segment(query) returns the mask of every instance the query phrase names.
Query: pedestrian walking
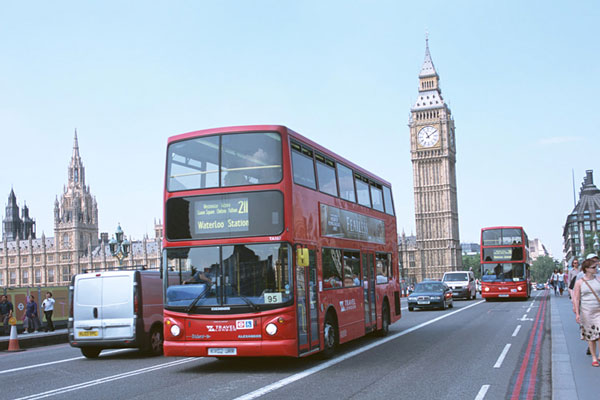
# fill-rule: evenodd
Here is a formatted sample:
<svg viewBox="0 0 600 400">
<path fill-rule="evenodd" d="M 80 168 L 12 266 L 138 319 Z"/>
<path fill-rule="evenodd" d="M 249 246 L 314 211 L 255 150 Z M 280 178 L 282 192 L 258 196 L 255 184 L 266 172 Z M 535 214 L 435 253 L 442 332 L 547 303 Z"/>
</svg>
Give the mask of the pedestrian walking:
<svg viewBox="0 0 600 400">
<path fill-rule="evenodd" d="M 553 287 L 554 293 L 556 297 L 558 290 L 558 278 L 559 276 L 558 269 L 554 269 L 552 276 L 551 274 L 550 282 Z"/>
<path fill-rule="evenodd" d="M 579 260 L 576 258 L 574 258 L 571 264 L 571 269 L 569 270 L 568 277 L 568 282 L 569 282 L 568 286 L 569 298 L 572 299 L 572 294 L 576 279 L 579 272 Z"/>
<path fill-rule="evenodd" d="M 29 301 L 26 306 L 26 315 L 28 324 L 26 328 L 28 333 L 36 332 L 37 334 L 40 324 L 38 314 L 38 307 L 33 295 L 29 295 Z"/>
<path fill-rule="evenodd" d="M 599 367 L 597 348 L 597 342 L 600 337 L 600 281 L 596 276 L 598 260 L 590 259 L 586 259 L 582 264 L 583 278 L 576 281 L 573 291 L 573 306 L 576 317 L 576 322 L 580 325 L 581 339 L 587 341 L 593 359 L 592 366 Z"/>
<path fill-rule="evenodd" d="M 9 335 L 9 325 L 8 320 L 12 317 L 13 311 L 13 305 L 8 299 L 7 295 L 2 295 L 0 302 L 0 321 L 3 325 L 2 331 L 2 335 Z"/>
<path fill-rule="evenodd" d="M 560 269 L 558 279 L 558 284 L 560 296 L 562 296 L 565 288 L 566 287 L 565 283 L 567 282 L 568 278 L 567 273 Z"/>
<path fill-rule="evenodd" d="M 42 303 L 41 307 L 44 312 L 46 320 L 46 332 L 51 331 L 51 332 L 55 330 L 52 319 L 53 310 L 55 302 L 55 300 L 52 296 L 52 292 L 46 292 L 46 299 Z"/>
</svg>

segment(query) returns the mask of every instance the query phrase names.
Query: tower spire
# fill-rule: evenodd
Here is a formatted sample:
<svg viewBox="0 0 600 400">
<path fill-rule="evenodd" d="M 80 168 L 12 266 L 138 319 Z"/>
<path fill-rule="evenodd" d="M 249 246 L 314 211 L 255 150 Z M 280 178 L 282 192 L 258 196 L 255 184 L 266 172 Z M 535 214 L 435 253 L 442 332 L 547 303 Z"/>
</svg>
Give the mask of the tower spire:
<svg viewBox="0 0 600 400">
<path fill-rule="evenodd" d="M 72 158 L 76 160 L 80 158 L 79 151 L 78 140 L 77 133 L 77 129 L 75 128 L 74 136 L 73 149 L 73 154 Z"/>
<path fill-rule="evenodd" d="M 426 31 L 426 46 L 425 57 L 420 74 L 419 73 L 419 78 L 430 77 L 434 76 L 439 77 L 435 69 L 431 56 L 428 43 L 428 38 L 429 34 Z"/>
</svg>

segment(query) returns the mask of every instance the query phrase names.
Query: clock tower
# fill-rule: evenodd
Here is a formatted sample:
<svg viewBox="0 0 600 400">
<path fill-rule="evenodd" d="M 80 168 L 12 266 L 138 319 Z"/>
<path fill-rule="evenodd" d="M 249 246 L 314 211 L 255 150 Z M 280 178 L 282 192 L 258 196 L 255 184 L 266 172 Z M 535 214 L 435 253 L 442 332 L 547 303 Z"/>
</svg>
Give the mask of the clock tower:
<svg viewBox="0 0 600 400">
<path fill-rule="evenodd" d="M 412 108 L 409 122 L 415 203 L 416 233 L 417 250 L 415 267 L 416 271 L 409 271 L 409 274 L 421 279 L 432 278 L 441 278 L 444 272 L 462 269 L 462 259 L 459 235 L 458 212 L 457 204 L 455 127 L 451 112 L 443 99 L 439 85 L 439 77 L 432 62 L 427 38 L 425 58 L 419 77 L 419 91 L 417 100 Z"/>
</svg>

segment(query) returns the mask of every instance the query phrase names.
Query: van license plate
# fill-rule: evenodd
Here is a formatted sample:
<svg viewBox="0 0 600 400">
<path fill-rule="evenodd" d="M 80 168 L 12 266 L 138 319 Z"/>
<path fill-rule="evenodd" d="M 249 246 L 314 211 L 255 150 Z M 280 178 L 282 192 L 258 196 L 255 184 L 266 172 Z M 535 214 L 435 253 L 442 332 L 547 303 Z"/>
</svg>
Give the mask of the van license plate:
<svg viewBox="0 0 600 400">
<path fill-rule="evenodd" d="M 79 331 L 78 333 L 78 337 L 97 337 L 98 335 L 98 331 Z"/>
<path fill-rule="evenodd" d="M 217 356 L 224 355 L 237 355 L 237 348 L 209 348 L 208 351 L 208 356 L 213 355 Z"/>
</svg>

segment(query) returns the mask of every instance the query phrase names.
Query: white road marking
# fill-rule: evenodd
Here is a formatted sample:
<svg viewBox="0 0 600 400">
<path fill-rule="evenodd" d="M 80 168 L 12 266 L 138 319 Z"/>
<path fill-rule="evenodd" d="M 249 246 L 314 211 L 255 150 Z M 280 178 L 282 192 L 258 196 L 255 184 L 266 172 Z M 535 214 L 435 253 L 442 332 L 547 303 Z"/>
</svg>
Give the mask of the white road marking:
<svg viewBox="0 0 600 400">
<path fill-rule="evenodd" d="M 16 400 L 27 400 L 40 399 L 73 391 L 125 378 L 174 366 L 197 360 L 200 359 L 195 357 L 185 358 L 186 359 L 177 360 L 166 363 L 140 369 L 119 374 L 86 382 L 81 383 L 52 390 L 15 399 Z"/>
<path fill-rule="evenodd" d="M 487 392 L 490 387 L 490 385 L 482 385 L 482 386 L 480 390 L 475 398 L 475 400 L 483 400 Z"/>
<path fill-rule="evenodd" d="M 73 358 L 65 359 L 44 363 L 15 368 L 14 369 L 4 370 L 0 371 L 0 374 L 2 374 L 24 370 L 41 367 L 72 361 L 86 358 L 83 356 Z M 117 349 L 119 350 L 106 351 L 101 354 L 109 354 L 133 350 L 131 349 Z"/>
<path fill-rule="evenodd" d="M 504 348 L 495 365 L 494 364 L 494 368 L 500 368 L 511 346 L 511 344 L 507 344 Z"/>
<path fill-rule="evenodd" d="M 512 335 L 512 337 L 516 337 L 521 328 L 521 325 L 518 325 L 515 329 Z"/>
<path fill-rule="evenodd" d="M 362 353 L 386 343 L 431 324 L 455 314 L 485 302 L 485 299 L 474 303 L 450 313 L 445 314 L 426 322 L 405 330 L 383 339 L 379 340 L 361 348 L 355 350 L 331 360 L 322 363 L 316 366 L 278 381 L 249 393 L 233 400 L 249 400 L 254 399 L 276 390 L 320 371 L 335 365 Z"/>
</svg>

